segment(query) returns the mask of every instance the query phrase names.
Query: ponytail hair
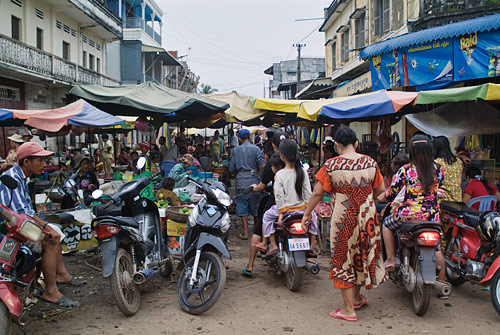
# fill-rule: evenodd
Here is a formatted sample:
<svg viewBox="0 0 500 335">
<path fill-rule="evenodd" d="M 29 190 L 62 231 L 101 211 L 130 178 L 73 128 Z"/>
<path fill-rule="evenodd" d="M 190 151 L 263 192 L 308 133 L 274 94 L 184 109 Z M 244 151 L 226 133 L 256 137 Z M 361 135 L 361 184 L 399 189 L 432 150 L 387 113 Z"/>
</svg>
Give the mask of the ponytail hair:
<svg viewBox="0 0 500 335">
<path fill-rule="evenodd" d="M 287 161 L 293 164 L 296 174 L 295 189 L 300 200 L 302 200 L 303 186 L 305 175 L 304 171 L 302 167 L 298 153 L 297 145 L 294 141 L 290 140 L 283 140 L 279 146 L 280 154 L 283 155 L 286 160 Z"/>
<path fill-rule="evenodd" d="M 411 138 L 410 144 L 410 160 L 416 167 L 418 178 L 425 192 L 428 192 L 430 188 L 434 182 L 436 171 L 434 166 L 433 153 L 433 147 L 431 142 L 427 136 L 423 135 L 416 135 Z"/>
<path fill-rule="evenodd" d="M 486 190 L 490 195 L 494 195 L 496 194 L 496 190 L 491 188 L 489 183 L 487 179 L 483 177 L 479 168 L 473 166 L 468 168 L 466 172 L 466 176 L 471 179 L 476 179 L 482 182 Z"/>
</svg>

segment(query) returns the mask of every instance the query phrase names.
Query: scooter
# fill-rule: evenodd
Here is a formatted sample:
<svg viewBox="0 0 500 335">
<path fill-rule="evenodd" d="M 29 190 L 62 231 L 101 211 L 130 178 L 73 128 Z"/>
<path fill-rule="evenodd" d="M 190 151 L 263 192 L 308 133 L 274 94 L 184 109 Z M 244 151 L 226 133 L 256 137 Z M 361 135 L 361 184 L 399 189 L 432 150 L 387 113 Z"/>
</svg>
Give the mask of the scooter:
<svg viewBox="0 0 500 335">
<path fill-rule="evenodd" d="M 459 286 L 468 281 L 485 286 L 489 285 L 492 303 L 496 311 L 500 315 L 500 214 L 496 212 L 480 212 L 469 207 L 465 203 L 443 201 L 441 205 L 441 216 L 446 227 L 445 237 L 447 242 L 444 252 L 447 279 L 453 286 Z"/>
<path fill-rule="evenodd" d="M 112 292 L 119 309 L 124 314 L 129 316 L 135 314 L 140 306 L 140 297 L 139 286 L 158 274 L 168 278 L 173 270 L 172 260 L 162 234 L 158 208 L 154 202 L 140 196 L 141 190 L 147 187 L 158 174 L 154 174 L 149 177 L 145 177 L 125 183 L 119 189 L 111 198 L 109 203 L 94 207 L 94 213 L 96 217 L 92 222 L 93 231 L 97 238 L 102 256 L 102 276 L 110 279 Z M 144 167 L 146 159 L 142 156 L 136 165 L 139 170 Z M 102 190 L 95 190 L 93 194 L 94 199 L 98 199 L 102 194 Z"/>
<path fill-rule="evenodd" d="M 302 220 L 302 215 L 284 215 L 282 226 L 278 226 L 276 221 L 275 226 L 276 231 L 275 235 L 278 248 L 278 253 L 264 257 L 265 261 L 275 270 L 276 274 L 284 276 L 286 286 L 290 290 L 294 292 L 299 290 L 302 280 L 302 268 L 314 275 L 319 274 L 320 268 L 317 263 L 307 261 L 306 253 L 310 251 L 310 242 L 307 234 L 308 230 L 308 224 L 303 230 L 301 222 Z M 268 202 L 269 193 L 264 193 L 260 201 L 258 213 L 258 219 L 261 221 L 264 213 L 263 207 Z M 270 242 L 267 247 L 269 251 Z"/>
<path fill-rule="evenodd" d="M 2 204 L 0 206 L 0 215 L 6 222 L 7 234 L 2 237 L 0 244 L 0 261 L 1 265 L 0 274 L 0 334 L 11 334 L 13 321 L 21 327 L 24 326 L 22 319 L 24 314 L 23 310 L 23 306 L 27 298 L 33 291 L 41 270 L 40 266 L 41 258 L 41 254 L 36 253 L 22 243 L 27 241 L 38 242 L 51 235 L 47 231 L 35 223 L 35 219 L 25 214 L 17 214 Z M 0 181 L 6 185 L 11 191 L 17 188 L 17 183 L 12 177 L 5 175 L 1 175 Z"/>
<path fill-rule="evenodd" d="M 427 312 L 429 306 L 431 293 L 433 289 L 437 290 L 442 296 L 449 296 L 451 293 L 451 284 L 436 280 L 436 260 L 435 253 L 436 247 L 441 243 L 441 226 L 439 222 L 423 221 L 405 221 L 396 234 L 396 262 L 395 271 L 389 273 L 390 279 L 397 284 L 406 288 L 406 290 L 412 294 L 412 308 L 415 314 L 422 316 Z"/>
<path fill-rule="evenodd" d="M 201 314 L 213 307 L 221 295 L 225 284 L 226 276 L 226 269 L 220 254 L 231 260 L 230 252 L 226 244 L 231 221 L 228 208 L 232 205 L 232 200 L 223 184 L 217 181 L 195 180 L 187 176 L 186 178 L 202 192 L 204 196 L 191 211 L 189 215 L 187 225 L 183 248 L 182 262 L 178 265 L 182 268 L 177 289 L 178 299 L 182 310 L 190 314 L 197 315 Z"/>
</svg>

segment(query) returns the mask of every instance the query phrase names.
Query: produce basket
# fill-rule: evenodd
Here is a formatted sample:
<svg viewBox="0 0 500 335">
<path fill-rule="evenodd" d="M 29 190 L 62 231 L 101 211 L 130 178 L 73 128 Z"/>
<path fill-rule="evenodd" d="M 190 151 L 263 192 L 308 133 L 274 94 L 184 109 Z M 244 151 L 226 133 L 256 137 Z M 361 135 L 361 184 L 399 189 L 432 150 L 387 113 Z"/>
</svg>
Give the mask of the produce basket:
<svg viewBox="0 0 500 335">
<path fill-rule="evenodd" d="M 183 206 L 169 206 L 167 209 L 167 214 L 168 218 L 176 222 L 183 223 L 187 223 L 187 221 L 189 214 L 181 213 L 180 214 L 179 209 L 184 208 L 186 208 Z"/>
</svg>

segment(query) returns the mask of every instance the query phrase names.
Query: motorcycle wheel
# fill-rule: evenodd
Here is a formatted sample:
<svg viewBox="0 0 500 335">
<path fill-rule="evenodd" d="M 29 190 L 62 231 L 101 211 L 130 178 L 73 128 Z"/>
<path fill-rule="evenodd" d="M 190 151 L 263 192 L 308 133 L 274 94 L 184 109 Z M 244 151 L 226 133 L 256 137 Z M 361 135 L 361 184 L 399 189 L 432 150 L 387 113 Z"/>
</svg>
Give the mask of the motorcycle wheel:
<svg viewBox="0 0 500 335">
<path fill-rule="evenodd" d="M 294 292 L 298 291 L 299 288 L 302 280 L 302 269 L 297 267 L 295 261 L 292 256 L 289 257 L 290 261 L 290 266 L 287 272 L 284 273 L 285 281 L 287 287 L 290 291 Z"/>
<path fill-rule="evenodd" d="M 159 272 L 162 277 L 169 278 L 173 271 L 173 260 L 171 256 L 169 256 L 164 266 L 164 270 Z"/>
<path fill-rule="evenodd" d="M 0 303 L 0 334 L 4 335 L 8 335 L 12 334 L 12 323 L 9 312 L 6 306 L 1 302 Z"/>
<path fill-rule="evenodd" d="M 500 315 L 500 271 L 497 270 L 497 271 L 493 277 L 491 283 L 490 287 L 490 291 L 492 302 L 493 305 L 497 313 Z"/>
<path fill-rule="evenodd" d="M 416 280 L 416 284 L 414 289 L 412 293 L 412 308 L 415 314 L 422 316 L 427 312 L 429 306 L 431 293 L 433 288 L 431 284 L 425 284 L 422 276 L 421 271 L 420 264 L 416 258 L 414 269 Z"/>
<path fill-rule="evenodd" d="M 138 310 L 140 306 L 140 293 L 138 285 L 133 282 L 133 264 L 131 256 L 126 250 L 119 248 L 114 267 L 113 272 L 110 278 L 112 293 L 119 308 L 122 313 L 128 316 L 134 315 Z"/>
<path fill-rule="evenodd" d="M 198 315 L 203 313 L 213 307 L 221 295 L 226 281 L 226 270 L 222 260 L 219 255 L 211 252 L 202 252 L 200 256 L 196 280 L 193 286 L 189 284 L 195 257 L 191 258 L 184 268 L 180 276 L 178 284 L 178 299 L 181 307 L 184 312 L 194 315 Z"/>
<path fill-rule="evenodd" d="M 465 283 L 467 281 L 464 277 L 457 274 L 449 267 L 448 262 L 446 262 L 446 260 L 451 261 L 451 260 L 447 251 L 450 247 L 449 245 L 451 242 L 451 238 L 448 238 L 446 245 L 444 254 L 446 270 L 445 272 L 447 280 L 451 285 L 457 287 Z M 450 250 L 454 250 L 453 249 L 456 245 L 452 245 Z M 452 251 L 449 252 L 452 253 Z"/>
</svg>

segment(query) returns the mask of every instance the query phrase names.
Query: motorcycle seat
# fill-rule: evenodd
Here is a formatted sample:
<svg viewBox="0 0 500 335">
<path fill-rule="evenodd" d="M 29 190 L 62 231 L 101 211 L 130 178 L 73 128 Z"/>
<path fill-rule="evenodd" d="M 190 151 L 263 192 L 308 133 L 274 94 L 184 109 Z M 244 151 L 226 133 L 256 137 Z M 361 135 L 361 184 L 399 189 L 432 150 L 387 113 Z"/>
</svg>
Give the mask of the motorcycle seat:
<svg viewBox="0 0 500 335">
<path fill-rule="evenodd" d="M 425 221 L 415 221 L 411 220 L 413 221 L 407 221 L 403 223 L 399 230 L 401 234 L 404 234 L 412 232 L 416 230 L 428 228 L 427 229 L 441 230 L 441 225 L 439 222 Z"/>
<path fill-rule="evenodd" d="M 467 211 L 469 212 L 464 212 L 463 215 L 464 223 L 471 227 L 477 228 L 479 222 L 479 218 L 481 214 L 481 212 L 477 211 Z"/>
<path fill-rule="evenodd" d="M 63 212 L 61 213 L 56 214 L 58 218 L 61 223 L 66 224 L 73 223 L 74 221 L 75 220 L 73 215 L 68 213 Z"/>
<path fill-rule="evenodd" d="M 441 210 L 452 214 L 456 216 L 462 216 L 466 213 L 479 213 L 478 211 L 471 208 L 466 205 L 465 203 L 461 202 L 443 201 L 441 204 Z"/>
<path fill-rule="evenodd" d="M 111 205 L 110 207 L 103 209 L 102 208 L 105 204 L 101 204 L 94 207 L 94 213 L 97 217 L 102 216 L 121 216 L 122 214 L 122 206 Z"/>
</svg>

